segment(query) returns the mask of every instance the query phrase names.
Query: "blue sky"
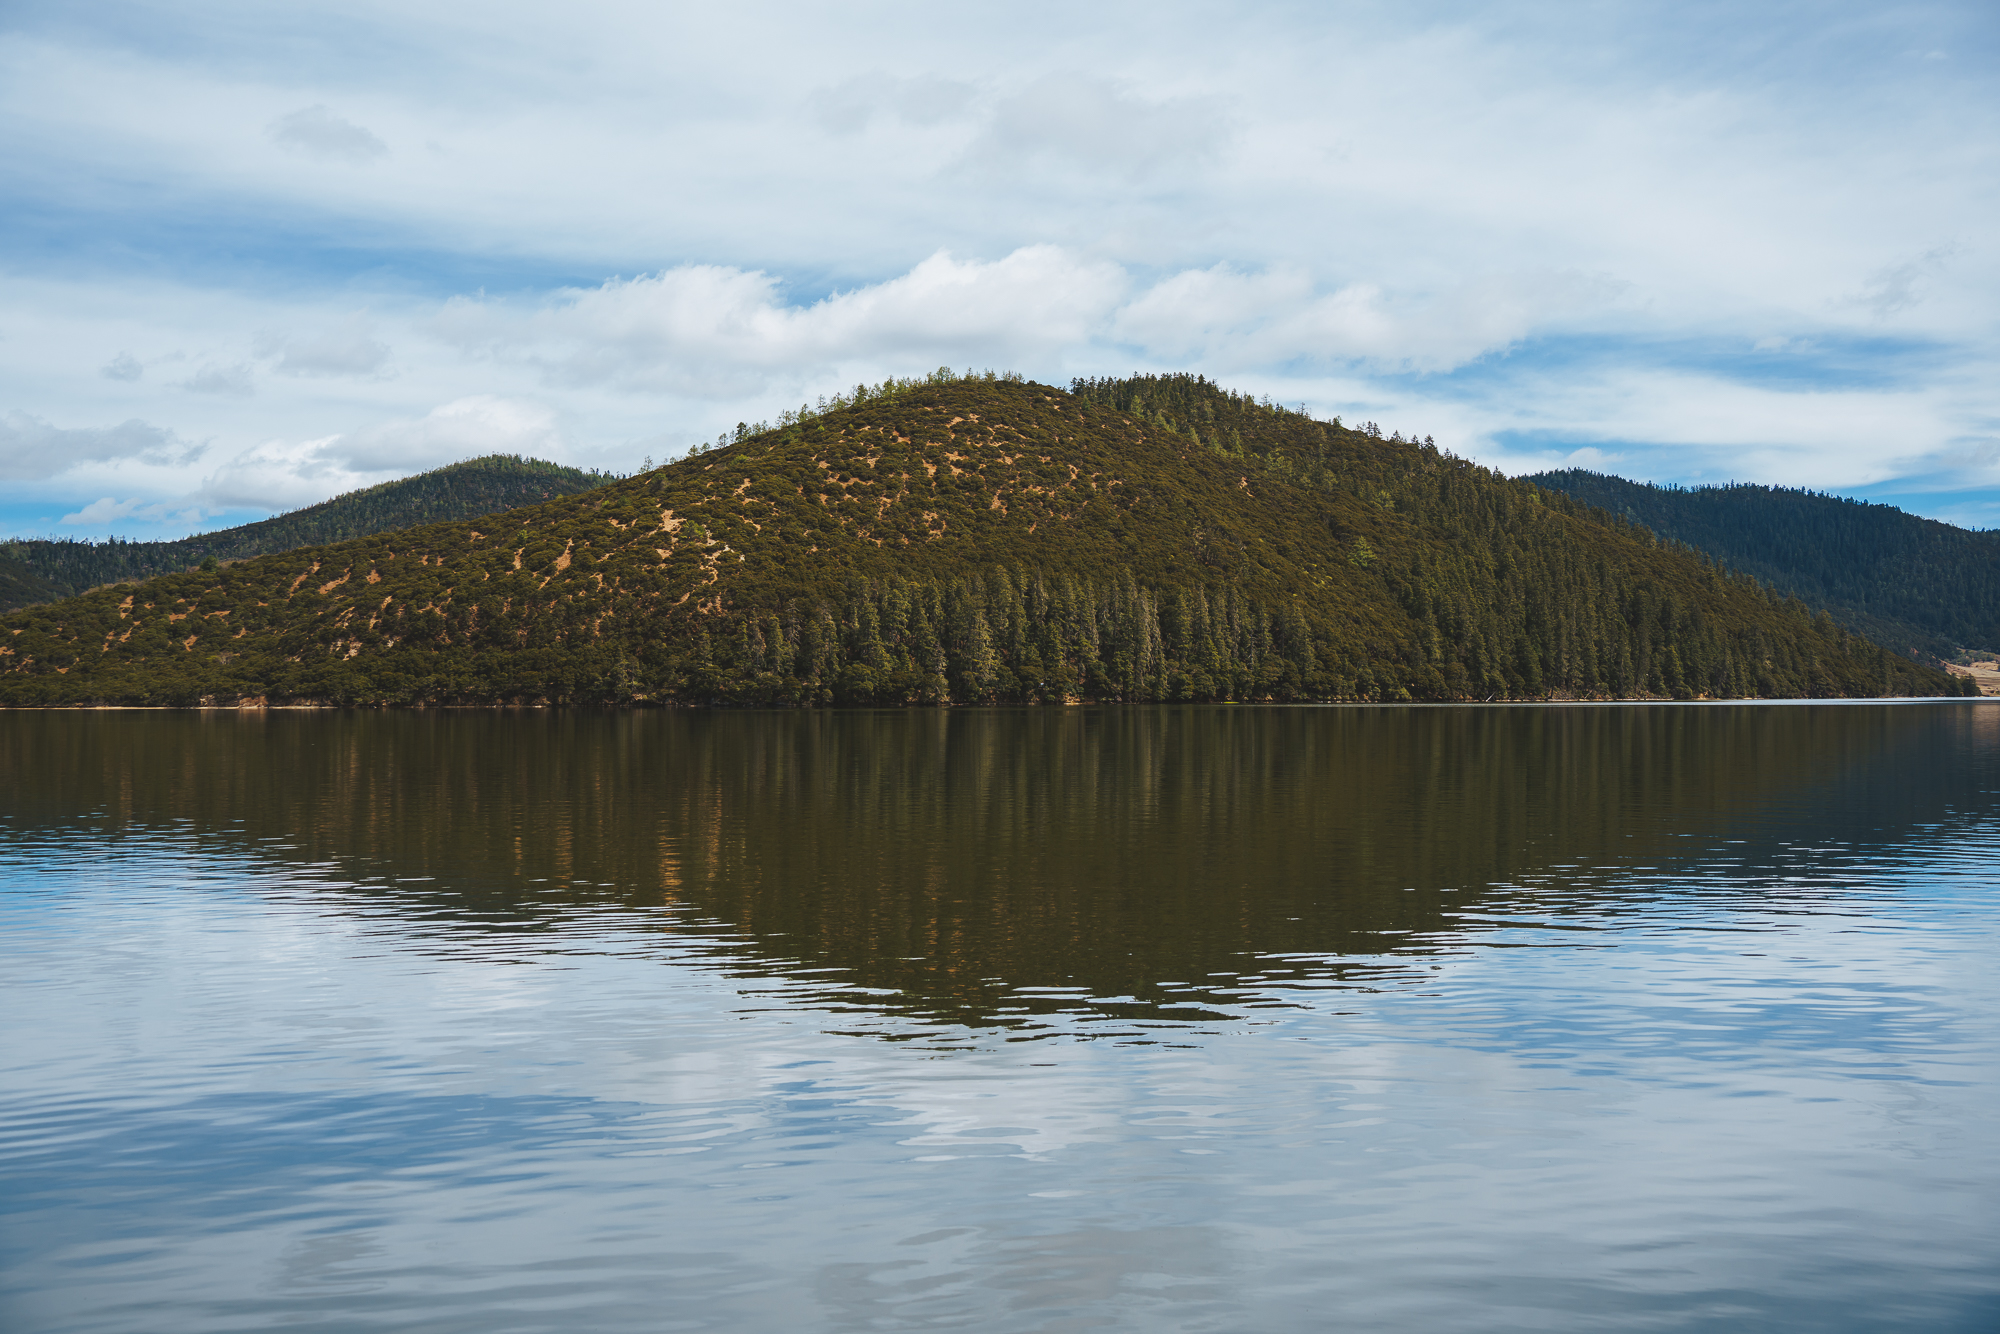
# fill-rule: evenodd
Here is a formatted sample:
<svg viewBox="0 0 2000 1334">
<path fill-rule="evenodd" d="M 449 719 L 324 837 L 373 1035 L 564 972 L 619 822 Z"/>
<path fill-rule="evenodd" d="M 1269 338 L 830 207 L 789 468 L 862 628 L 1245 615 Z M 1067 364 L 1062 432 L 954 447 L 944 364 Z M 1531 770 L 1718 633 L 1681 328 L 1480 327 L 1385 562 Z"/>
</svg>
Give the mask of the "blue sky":
<svg viewBox="0 0 2000 1334">
<path fill-rule="evenodd" d="M 1511 473 L 1575 464 L 1660 481 L 1758 481 L 1869 497 L 1976 527 L 2000 526 L 2000 272 L 1990 240 L 2000 204 L 2000 13 L 1989 4 L 1628 4 L 850 5 L 61 3 L 13 0 L 0 20 L 0 533 L 148 537 L 222 526 L 484 451 L 511 450 L 621 471 L 856 382 L 948 365 L 1015 369 L 1037 379 L 1182 368 L 1315 410 L 1418 433 Z"/>
</svg>

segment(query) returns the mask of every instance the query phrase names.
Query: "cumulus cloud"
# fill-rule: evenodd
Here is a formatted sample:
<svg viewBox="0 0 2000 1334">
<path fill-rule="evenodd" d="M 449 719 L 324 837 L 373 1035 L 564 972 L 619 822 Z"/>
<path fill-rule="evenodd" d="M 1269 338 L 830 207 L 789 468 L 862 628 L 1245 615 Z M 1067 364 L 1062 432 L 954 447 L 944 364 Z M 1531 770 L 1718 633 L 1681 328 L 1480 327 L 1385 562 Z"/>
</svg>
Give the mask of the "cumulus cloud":
<svg viewBox="0 0 2000 1334">
<path fill-rule="evenodd" d="M 256 341 L 257 356 L 275 359 L 272 369 L 282 374 L 317 377 L 364 376 L 378 373 L 388 360 L 390 349 L 376 338 L 366 321 L 358 318 L 338 327 L 300 335 L 289 335 L 265 332 Z"/>
<path fill-rule="evenodd" d="M 565 452 L 553 413 L 534 403 L 491 396 L 472 396 L 444 404 L 422 417 L 391 420 L 357 431 L 297 442 L 269 441 L 233 456 L 206 477 L 198 493 L 203 503 L 216 508 L 288 509 L 383 480 L 489 453 L 516 453 L 545 457 Z"/>
<path fill-rule="evenodd" d="M 248 397 L 255 393 L 254 371 L 246 364 L 220 365 L 210 363 L 204 366 L 189 378 L 180 382 L 180 387 L 194 393 L 221 396 Z"/>
<path fill-rule="evenodd" d="M 184 441 L 168 430 L 134 418 L 116 426 L 97 428 L 62 428 L 25 413 L 15 411 L 0 415 L 0 479 L 27 480 L 54 477 L 82 463 L 138 462 L 155 465 L 181 465 L 197 459 L 206 447 Z"/>
<path fill-rule="evenodd" d="M 890 358 L 932 365 L 969 358 L 1011 365 L 1055 357 L 1061 348 L 1090 339 L 1127 289 L 1128 279 L 1119 266 L 1080 257 L 1057 246 L 1030 246 L 993 262 L 961 261 L 941 250 L 898 278 L 796 307 L 783 301 L 777 279 L 766 273 L 708 265 L 687 266 L 585 290 L 571 290 L 541 309 L 523 312 L 502 303 L 463 299 L 450 302 L 434 326 L 437 334 L 465 348 L 537 366 L 552 382 L 709 396 L 742 392 L 778 371 L 789 377 L 822 373 L 851 362 Z"/>
<path fill-rule="evenodd" d="M 546 456 L 561 451 L 561 438 L 553 412 L 533 402 L 480 394 L 460 399 L 436 408 L 422 418 L 395 420 L 337 438 L 325 447 L 324 454 L 357 471 L 432 467 L 479 455 L 503 452 Z"/>
<path fill-rule="evenodd" d="M 1314 284 L 1302 270 L 1276 269 L 1260 273 L 1244 273 L 1224 264 L 1207 269 L 1186 271 L 1165 277 L 1119 310 L 1112 331 L 1115 338 L 1177 361 L 1199 358 L 1216 344 L 1228 341 L 1245 329 L 1268 326 L 1274 318 L 1296 313 L 1315 301 Z"/>
<path fill-rule="evenodd" d="M 288 152 L 322 161 L 362 165 L 388 155 L 388 146 L 372 132 L 336 115 L 324 105 L 312 105 L 279 118 L 267 128 L 273 142 Z"/>
<path fill-rule="evenodd" d="M 282 510 L 309 504 L 381 479 L 373 476 L 362 476 L 324 455 L 325 449 L 339 440 L 338 435 L 300 442 L 268 441 L 230 457 L 204 479 L 198 492 L 203 501 L 218 508 L 254 508 Z"/>
<path fill-rule="evenodd" d="M 447 302 L 429 332 L 479 357 L 536 371 L 549 386 L 712 398 L 742 397 L 864 369 L 974 364 L 1026 368 L 1045 375 L 1071 365 L 1098 368 L 1109 362 L 1232 373 L 1274 366 L 1427 373 L 1457 368 L 1568 322 L 1602 316 L 1624 295 L 1622 284 L 1593 275 L 1535 270 L 1479 276 L 1434 291 L 1390 291 L 1368 282 L 1326 287 L 1301 267 L 1244 271 L 1225 265 L 1171 273 L 1142 285 L 1124 267 L 1058 246 L 1027 246 L 995 261 L 961 260 L 942 250 L 897 277 L 800 305 L 787 302 L 778 279 L 766 272 L 697 264 L 565 292 L 538 306 L 468 297 Z"/>
<path fill-rule="evenodd" d="M 126 382 L 135 382 L 143 376 L 143 366 L 130 352 L 121 352 L 102 368 L 100 372 L 105 378 Z"/>
</svg>

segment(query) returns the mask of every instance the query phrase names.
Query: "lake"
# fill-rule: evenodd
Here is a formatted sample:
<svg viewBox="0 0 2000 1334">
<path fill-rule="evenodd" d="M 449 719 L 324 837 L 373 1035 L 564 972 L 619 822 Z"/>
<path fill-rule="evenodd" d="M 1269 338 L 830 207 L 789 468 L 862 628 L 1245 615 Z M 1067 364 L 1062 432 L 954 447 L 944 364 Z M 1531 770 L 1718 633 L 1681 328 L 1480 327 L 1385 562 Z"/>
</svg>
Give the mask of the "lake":
<svg viewBox="0 0 2000 1334">
<path fill-rule="evenodd" d="M 1711 705 L 1081 708 L 851 712 L 0 713 L 0 1327 L 10 1331 L 1216 1331 L 1995 1330 L 2000 1312 L 2000 702 Z"/>
</svg>

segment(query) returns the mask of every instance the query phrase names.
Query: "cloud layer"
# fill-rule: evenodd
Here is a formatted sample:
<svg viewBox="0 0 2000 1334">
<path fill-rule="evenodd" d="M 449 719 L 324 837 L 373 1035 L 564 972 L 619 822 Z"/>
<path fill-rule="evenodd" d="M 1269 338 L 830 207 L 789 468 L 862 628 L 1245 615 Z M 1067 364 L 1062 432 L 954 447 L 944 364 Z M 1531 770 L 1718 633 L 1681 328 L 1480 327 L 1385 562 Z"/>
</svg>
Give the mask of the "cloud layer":
<svg viewBox="0 0 2000 1334">
<path fill-rule="evenodd" d="M 273 122 L 269 130 L 272 141 L 286 151 L 321 161 L 362 165 L 387 155 L 388 147 L 369 130 L 337 116 L 323 105 L 315 105 L 285 115 Z"/>
<path fill-rule="evenodd" d="M 531 306 L 462 298 L 449 302 L 433 325 L 438 335 L 453 345 L 500 362 L 533 367 L 548 384 L 712 397 L 763 392 L 773 379 L 822 378 L 854 365 L 956 362 L 968 356 L 1011 363 L 1045 361 L 1092 339 L 1129 284 L 1121 268 L 1046 246 L 1032 246 L 992 262 L 960 261 L 940 251 L 900 277 L 798 306 L 785 301 L 777 277 L 712 265 L 685 266 L 645 277 L 559 292 L 553 300 Z"/>
<path fill-rule="evenodd" d="M 181 441 L 173 432 L 135 418 L 109 427 L 60 427 L 19 411 L 0 414 L 0 478 L 12 481 L 50 478 L 84 464 L 132 461 L 158 465 L 186 465 L 200 458 L 206 447 Z"/>
<path fill-rule="evenodd" d="M 1577 457 L 1668 480 L 1733 475 L 1820 486 L 1916 486 L 1999 504 L 2000 389 L 1984 371 L 2000 352 L 2000 266 L 1983 239 L 1998 211 L 2000 21 L 1990 7 L 1460 4 L 1304 9 L 1291 5 L 1012 8 L 1006 17 L 889 3 L 845 12 L 769 3 L 703 11 L 584 0 L 563 10 L 447 1 L 415 9 L 367 0 L 253 15 L 234 0 L 126 4 L 116 34 L 66 7 L 28 0 L 0 32 L 0 149 L 15 206 L 0 223 L 0 456 L 34 517 L 137 520 L 152 506 L 270 507 L 505 442 L 618 468 L 861 379 L 949 364 L 1010 367 L 1038 377 L 1190 368 L 1295 402 L 1433 433 L 1459 451 L 1517 468 Z"/>
<path fill-rule="evenodd" d="M 197 496 L 201 503 L 216 510 L 292 508 L 384 480 L 491 453 L 510 453 L 547 458 L 567 454 L 552 414 L 536 404 L 488 396 L 476 396 L 447 403 L 418 418 L 385 421 L 354 432 L 299 442 L 268 441 L 235 455 L 204 476 Z"/>
</svg>

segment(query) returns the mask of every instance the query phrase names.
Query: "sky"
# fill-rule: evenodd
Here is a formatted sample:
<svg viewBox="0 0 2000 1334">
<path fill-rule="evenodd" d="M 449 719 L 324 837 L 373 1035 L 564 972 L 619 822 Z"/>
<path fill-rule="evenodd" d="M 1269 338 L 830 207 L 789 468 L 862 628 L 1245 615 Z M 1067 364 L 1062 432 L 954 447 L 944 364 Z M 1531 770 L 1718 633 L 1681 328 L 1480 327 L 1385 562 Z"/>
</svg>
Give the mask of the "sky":
<svg viewBox="0 0 2000 1334">
<path fill-rule="evenodd" d="M 231 525 L 478 454 L 504 450 L 623 473 L 858 383 L 940 367 L 1011 370 L 1053 385 L 1081 376 L 1185 370 L 1316 413 L 1418 435 L 1510 474 L 1574 465 L 1662 483 L 1756 482 L 1857 495 L 1971 527 L 2000 527 L 2000 6 L 1974 3 L 1565 3 L 907 4 L 462 3 L 7 0 L 0 31 L 0 535 L 155 538 Z"/>
</svg>

